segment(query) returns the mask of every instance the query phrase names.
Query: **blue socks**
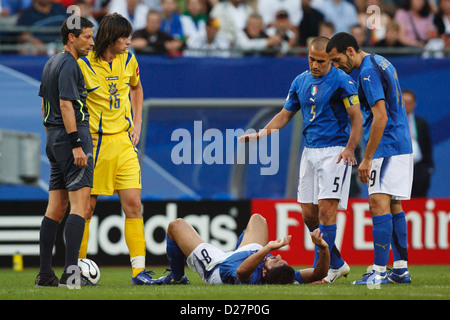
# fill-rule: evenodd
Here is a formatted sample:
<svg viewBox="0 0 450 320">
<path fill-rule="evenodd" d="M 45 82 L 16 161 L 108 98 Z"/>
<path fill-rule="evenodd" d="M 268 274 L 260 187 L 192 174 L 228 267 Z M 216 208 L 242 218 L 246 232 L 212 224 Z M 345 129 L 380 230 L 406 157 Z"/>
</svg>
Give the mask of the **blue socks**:
<svg viewBox="0 0 450 320">
<path fill-rule="evenodd" d="M 384 215 L 372 217 L 373 224 L 373 228 L 372 232 L 373 234 L 374 252 L 374 265 L 381 268 L 380 272 L 385 272 L 386 265 L 388 264 L 390 247 L 391 243 L 393 228 L 392 218 L 392 214 L 389 213 Z"/>
<path fill-rule="evenodd" d="M 407 226 L 405 214 L 402 210 L 400 213 L 393 215 L 393 228 L 392 239 L 391 243 L 394 259 L 394 263 L 393 270 L 398 269 L 402 270 L 407 269 L 408 254 L 407 249 Z"/>
<path fill-rule="evenodd" d="M 335 245 L 336 234 L 337 228 L 336 224 L 328 225 L 324 225 L 320 224 L 319 227 L 320 230 L 323 235 L 323 238 L 329 247 L 330 253 L 330 269 L 338 269 L 344 265 L 344 261 L 341 256 L 339 251 Z M 314 262 L 313 267 L 315 267 L 317 263 L 319 256 L 319 249 L 316 245 L 315 249 Z M 315 228 L 309 231 L 312 232 Z"/>
<path fill-rule="evenodd" d="M 169 264 L 173 278 L 176 281 L 180 280 L 184 275 L 185 256 L 178 246 L 174 241 L 170 240 L 168 236 L 166 236 L 166 251 L 168 258 Z"/>
</svg>

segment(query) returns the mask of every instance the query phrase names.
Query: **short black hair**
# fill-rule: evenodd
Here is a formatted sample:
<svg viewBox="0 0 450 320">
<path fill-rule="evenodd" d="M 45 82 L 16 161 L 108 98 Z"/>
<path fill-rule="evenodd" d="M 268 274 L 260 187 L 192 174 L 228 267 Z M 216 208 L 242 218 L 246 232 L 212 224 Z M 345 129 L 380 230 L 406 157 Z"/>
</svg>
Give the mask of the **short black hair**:
<svg viewBox="0 0 450 320">
<path fill-rule="evenodd" d="M 68 37 L 70 33 L 74 34 L 77 39 L 83 31 L 83 29 L 89 28 L 93 28 L 94 24 L 86 18 L 78 16 L 71 16 L 64 21 L 61 28 L 61 39 L 64 46 L 68 43 Z M 79 19 L 80 23 L 73 23 L 72 19 Z"/>
<path fill-rule="evenodd" d="M 262 283 L 267 284 L 279 284 L 283 285 L 288 284 L 292 284 L 294 281 L 295 275 L 295 271 L 291 266 L 287 265 L 283 265 L 267 270 L 265 275 L 262 279 Z"/>
<path fill-rule="evenodd" d="M 342 32 L 335 34 L 330 40 L 327 45 L 326 50 L 327 53 L 331 52 L 334 48 L 336 49 L 338 53 L 344 53 L 347 49 L 349 47 L 353 47 L 356 52 L 360 52 L 360 48 L 354 36 L 348 33 Z"/>
</svg>

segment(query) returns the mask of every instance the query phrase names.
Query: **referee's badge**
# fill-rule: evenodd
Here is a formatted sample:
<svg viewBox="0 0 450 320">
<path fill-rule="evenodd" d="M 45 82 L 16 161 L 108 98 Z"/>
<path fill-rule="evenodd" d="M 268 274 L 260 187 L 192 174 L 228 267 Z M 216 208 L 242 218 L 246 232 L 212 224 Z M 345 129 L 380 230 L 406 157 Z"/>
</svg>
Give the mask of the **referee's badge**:
<svg viewBox="0 0 450 320">
<path fill-rule="evenodd" d="M 311 95 L 314 96 L 315 96 L 318 90 L 318 86 L 316 85 L 312 85 L 311 90 Z"/>
<path fill-rule="evenodd" d="M 112 95 L 116 94 L 118 90 L 116 87 L 117 85 L 117 83 L 110 83 L 112 84 L 108 84 L 109 88 L 109 93 Z"/>
</svg>

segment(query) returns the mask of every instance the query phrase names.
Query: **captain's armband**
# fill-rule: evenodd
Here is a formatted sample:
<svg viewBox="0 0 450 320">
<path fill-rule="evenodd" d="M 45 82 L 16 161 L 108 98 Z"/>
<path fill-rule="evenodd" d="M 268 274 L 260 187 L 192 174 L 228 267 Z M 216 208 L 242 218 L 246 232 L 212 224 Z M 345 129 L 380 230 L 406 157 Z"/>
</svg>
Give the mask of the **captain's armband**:
<svg viewBox="0 0 450 320">
<path fill-rule="evenodd" d="M 352 106 L 357 105 L 360 103 L 359 100 L 358 95 L 354 95 L 347 97 L 343 99 L 343 101 L 346 109 Z"/>
</svg>

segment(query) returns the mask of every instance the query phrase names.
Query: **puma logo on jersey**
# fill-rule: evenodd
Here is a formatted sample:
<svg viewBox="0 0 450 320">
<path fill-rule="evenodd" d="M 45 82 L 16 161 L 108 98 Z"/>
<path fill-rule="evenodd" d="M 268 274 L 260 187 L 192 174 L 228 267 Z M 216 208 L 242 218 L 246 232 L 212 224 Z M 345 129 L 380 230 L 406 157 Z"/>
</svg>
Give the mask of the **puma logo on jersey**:
<svg viewBox="0 0 450 320">
<path fill-rule="evenodd" d="M 371 82 L 370 78 L 371 76 L 370 74 L 367 78 L 363 78 L 363 80 L 367 80 L 367 81 Z"/>
</svg>

